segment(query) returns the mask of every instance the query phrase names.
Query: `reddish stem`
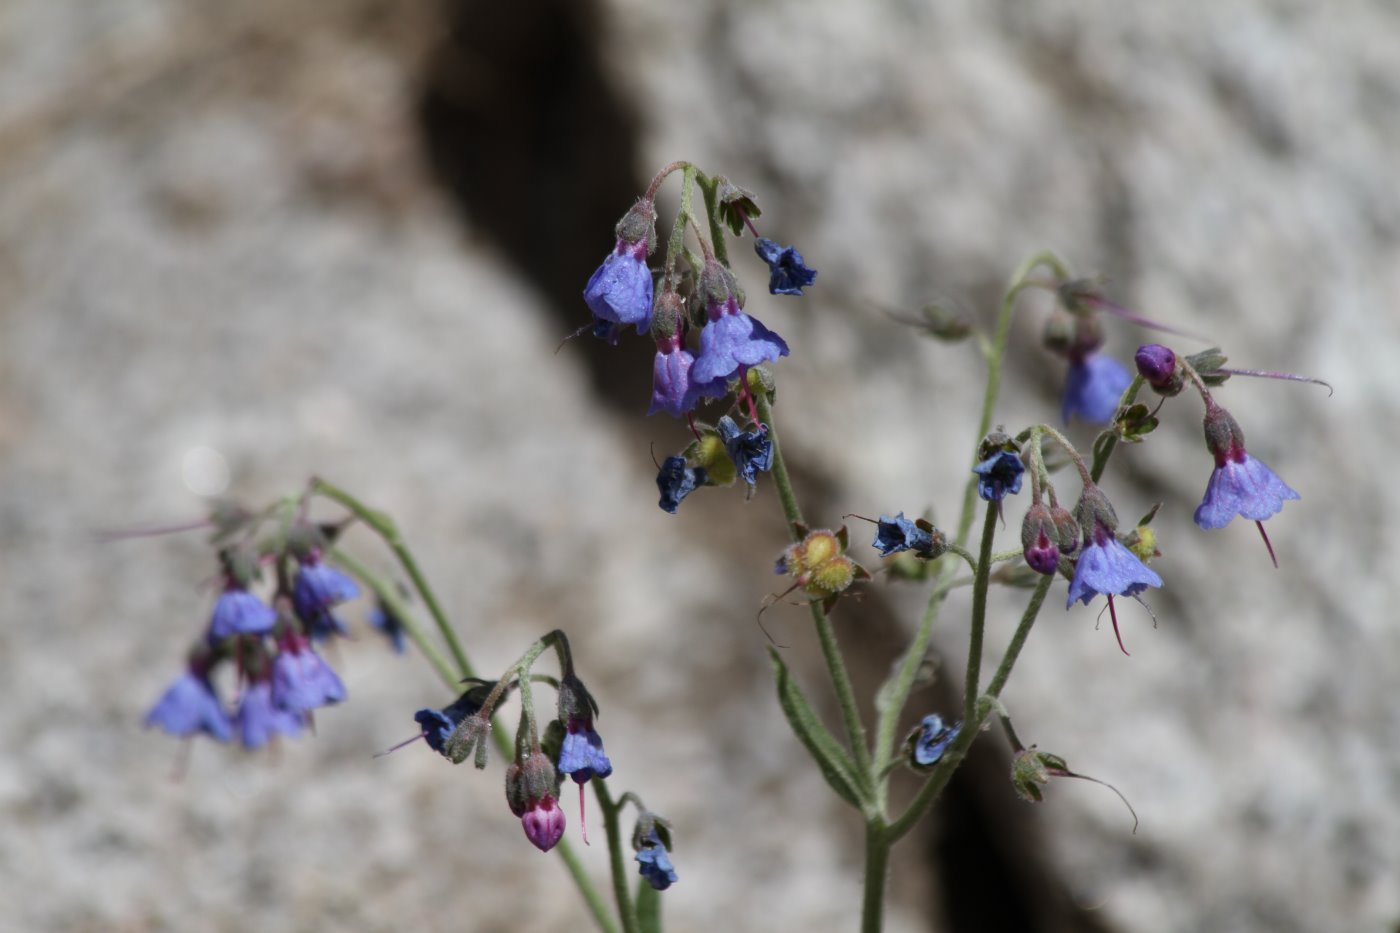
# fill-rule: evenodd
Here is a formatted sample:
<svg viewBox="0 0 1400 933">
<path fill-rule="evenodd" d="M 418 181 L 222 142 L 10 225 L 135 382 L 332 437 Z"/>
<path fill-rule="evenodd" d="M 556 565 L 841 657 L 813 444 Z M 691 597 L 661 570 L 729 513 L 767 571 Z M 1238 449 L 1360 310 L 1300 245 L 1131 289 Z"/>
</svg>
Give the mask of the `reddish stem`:
<svg viewBox="0 0 1400 933">
<path fill-rule="evenodd" d="M 1255 523 L 1265 543 L 1274 566 L 1278 570 L 1279 564 L 1270 540 L 1267 535 L 1262 521 L 1256 521 Z"/>
<path fill-rule="evenodd" d="M 1120 632 L 1113 598 L 1113 594 L 1107 594 L 1108 605 L 1110 613 L 1114 633 L 1121 651 L 1126 656 L 1130 656 L 1123 643 Z"/>
</svg>

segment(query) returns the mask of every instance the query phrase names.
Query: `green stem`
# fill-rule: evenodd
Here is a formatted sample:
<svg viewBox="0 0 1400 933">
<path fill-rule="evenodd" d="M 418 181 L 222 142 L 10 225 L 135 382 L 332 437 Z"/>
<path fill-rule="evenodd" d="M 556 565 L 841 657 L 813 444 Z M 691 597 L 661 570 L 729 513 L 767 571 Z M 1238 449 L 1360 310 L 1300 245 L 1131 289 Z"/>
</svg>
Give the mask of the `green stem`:
<svg viewBox="0 0 1400 933">
<path fill-rule="evenodd" d="M 993 697 L 999 696 L 1021 651 L 1051 586 L 1056 579 L 1055 575 L 1045 575 L 1034 590 L 1021 620 L 1009 644 L 998 668 L 988 685 L 987 694 Z"/>
<path fill-rule="evenodd" d="M 972 572 L 976 574 L 978 567 L 978 563 L 969 550 L 962 546 L 957 544 L 949 544 L 947 548 L 948 552 L 955 554 L 960 557 L 965 561 Z"/>
<path fill-rule="evenodd" d="M 1118 444 L 1118 435 L 1110 433 L 1101 445 L 1097 445 L 1094 454 L 1094 461 L 1090 474 L 1093 481 L 1097 483 L 1101 477 L 1110 457 Z M 1141 389 L 1145 384 L 1145 379 L 1140 375 L 1136 375 L 1133 380 L 1120 398 L 1118 405 L 1119 410 L 1126 406 L 1132 405 Z"/>
<path fill-rule="evenodd" d="M 877 933 L 881 930 L 887 871 L 892 840 L 887 838 L 883 821 L 877 818 L 867 823 L 865 847 L 865 870 L 861 927 L 862 933 Z"/>
<path fill-rule="evenodd" d="M 685 232 L 687 219 L 693 217 L 692 210 L 693 187 L 695 182 L 696 172 L 694 166 L 686 165 L 683 172 L 683 177 L 680 207 L 668 243 L 666 261 L 666 268 L 668 277 L 673 274 L 674 266 L 677 258 L 685 254 Z M 668 287 L 674 287 L 675 282 L 667 282 Z"/>
<path fill-rule="evenodd" d="M 1067 278 L 1065 269 L 1054 254 L 1048 251 L 1040 251 L 1025 260 L 1016 270 L 1001 303 L 992 350 L 989 356 L 987 381 L 977 435 L 978 443 L 990 430 L 994 411 L 999 392 L 1000 380 L 1016 299 L 1021 291 L 1036 284 L 1026 281 L 1026 277 L 1039 266 L 1048 265 L 1060 280 Z M 966 484 L 956 540 L 958 545 L 966 546 L 971 531 L 976 493 L 976 476 Z"/>
<path fill-rule="evenodd" d="M 965 680 L 964 722 L 972 722 L 978 692 L 990 570 L 992 565 L 991 554 L 999 512 L 998 502 L 987 502 L 986 515 L 980 546 L 980 552 L 975 572 L 971 621 L 971 631 Z"/>
<path fill-rule="evenodd" d="M 424 653 L 449 691 L 460 692 L 460 679 L 476 676 L 451 627 L 389 516 L 368 508 L 349 493 L 315 477 L 311 484 L 314 491 L 342 504 L 379 535 L 394 552 L 411 577 L 453 652 L 462 676 L 457 676 L 440 652 L 426 640 L 425 635 L 412 619 L 395 592 L 357 562 L 340 552 L 335 552 L 340 563 L 367 583 L 404 624 L 405 629 Z M 596 888 L 569 841 L 562 838 L 553 850 L 563 862 L 599 929 L 605 933 L 618 933 L 617 925 L 609 914 L 606 903 Z M 510 758 L 514 752 L 512 739 L 492 719 L 491 733 L 498 752 L 504 758 Z"/>
<path fill-rule="evenodd" d="M 851 750 L 863 783 L 869 783 L 872 763 L 866 735 L 852 685 L 831 622 L 817 600 L 808 604 L 814 622 L 824 659 L 836 693 Z M 768 431 L 773 451 L 772 472 L 793 541 L 800 540 L 794 526 L 805 524 L 786 467 L 777 433 L 773 423 L 771 404 L 765 392 L 756 393 L 757 410 Z"/>
<path fill-rule="evenodd" d="M 311 480 L 312 490 L 342 505 L 378 534 L 398 559 L 438 627 L 457 665 L 462 678 L 474 677 L 475 673 L 456 634 L 391 517 L 385 513 L 371 509 L 344 490 L 317 477 Z"/>
<path fill-rule="evenodd" d="M 728 268 L 729 264 L 724 228 L 719 220 L 716 201 L 718 181 L 701 173 L 698 180 L 706 207 L 706 212 L 714 254 L 717 261 Z"/>
<path fill-rule="evenodd" d="M 369 570 L 364 564 L 338 548 L 332 548 L 329 554 L 330 559 L 370 587 L 376 597 L 400 623 L 405 631 L 449 689 L 457 689 L 458 678 L 450 663 L 437 646 L 429 640 L 416 618 L 411 613 L 392 585 Z"/>
<path fill-rule="evenodd" d="M 875 753 L 875 773 L 881 776 L 877 788 L 877 800 L 880 812 L 885 812 L 888 786 L 887 776 L 892 758 L 896 730 L 899 719 L 927 650 L 933 627 L 944 598 L 953 585 L 953 572 L 943 573 L 930 596 L 914 638 L 904 655 L 903 661 L 879 717 Z"/>
<path fill-rule="evenodd" d="M 635 933 L 638 929 L 638 920 L 633 900 L 628 889 L 626 868 L 623 858 L 621 834 L 619 824 L 619 815 L 626 798 L 614 804 L 605 781 L 595 777 L 592 781 L 594 793 L 602 813 L 609 847 L 614 894 L 624 933 Z"/>
<path fill-rule="evenodd" d="M 610 915 L 606 900 L 594 885 L 587 873 L 577 853 L 569 840 L 561 838 L 553 850 L 564 863 L 579 892 L 585 901 L 598 928 L 604 933 L 619 933 L 618 926 Z"/>
<path fill-rule="evenodd" d="M 907 834 L 937 799 L 968 750 L 994 705 L 984 697 L 977 705 L 973 716 L 965 719 L 961 732 L 907 810 L 888 828 L 887 837 L 891 843 Z M 988 686 L 987 697 L 998 698 L 1021 651 L 1055 577 L 1046 575 L 1037 586 L 998 668 Z"/>
</svg>

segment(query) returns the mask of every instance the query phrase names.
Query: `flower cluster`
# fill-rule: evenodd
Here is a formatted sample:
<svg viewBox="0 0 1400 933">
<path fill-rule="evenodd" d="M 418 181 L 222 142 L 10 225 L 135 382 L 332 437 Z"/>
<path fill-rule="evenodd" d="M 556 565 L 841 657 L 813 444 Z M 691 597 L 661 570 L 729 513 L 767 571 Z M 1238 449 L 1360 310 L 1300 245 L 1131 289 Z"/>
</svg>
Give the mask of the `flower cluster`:
<svg viewBox="0 0 1400 933">
<path fill-rule="evenodd" d="M 145 723 L 182 738 L 203 733 L 224 742 L 236 736 L 247 749 L 261 748 L 278 735 L 295 736 L 310 722 L 313 710 L 340 702 L 347 694 L 341 679 L 311 643 L 349 630 L 332 609 L 359 594 L 353 579 L 323 561 L 326 538 L 318 528 L 299 524 L 267 558 L 276 565 L 278 582 L 269 604 L 251 590 L 259 576 L 262 561 L 257 552 L 240 545 L 228 546 L 220 554 L 223 584 L 204 634 L 189 654 L 186 671 L 172 683 L 149 712 Z M 217 666 L 229 661 L 236 670 L 237 699 L 226 708 L 213 682 Z"/>
<path fill-rule="evenodd" d="M 756 410 L 754 380 L 757 368 L 789 355 L 787 341 L 744 310 L 745 296 L 728 261 L 721 230 L 725 226 L 737 237 L 749 230 L 755 238 L 755 252 L 769 266 L 769 294 L 800 296 L 817 276 L 797 250 L 758 235 L 753 222 L 761 213 L 751 193 L 721 177 L 710 178 L 686 162 L 665 167 L 615 228 L 615 246 L 587 282 L 583 294 L 594 321 L 583 329 L 616 344 L 622 327 L 633 324 L 639 333 L 650 333 L 655 344 L 650 414 L 661 412 L 687 420 L 700 448 L 666 458 L 657 475 L 661 509 L 675 514 L 682 500 L 701 485 L 727 485 L 737 476 L 752 490 L 758 473 L 771 468 L 772 449 Z M 682 206 L 668 240 L 658 288 L 647 259 L 657 247 L 655 194 L 664 179 L 678 170 L 683 178 Z M 728 413 L 711 429 L 695 424 L 694 413 L 703 400 L 721 400 L 733 394 L 733 409 L 747 408 L 747 428 Z M 697 186 L 710 205 L 715 223 L 699 225 L 689 206 Z M 704 449 L 710 432 L 717 436 L 730 464 L 717 467 L 714 449 Z M 699 243 L 699 255 L 687 247 L 688 235 Z"/>
</svg>

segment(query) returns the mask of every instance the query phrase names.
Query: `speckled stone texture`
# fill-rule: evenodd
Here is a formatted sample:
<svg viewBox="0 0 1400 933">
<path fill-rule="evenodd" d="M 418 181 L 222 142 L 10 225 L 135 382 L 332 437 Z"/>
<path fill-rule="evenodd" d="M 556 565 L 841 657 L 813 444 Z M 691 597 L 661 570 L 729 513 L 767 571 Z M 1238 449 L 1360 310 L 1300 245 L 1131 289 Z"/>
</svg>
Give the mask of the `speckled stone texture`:
<svg viewBox="0 0 1400 933">
<path fill-rule="evenodd" d="M 95 544 L 93 530 L 194 517 L 190 450 L 218 450 L 239 496 L 266 501 L 321 473 L 395 515 L 485 671 L 503 668 L 530 639 L 559 625 L 571 632 L 616 775 L 676 824 L 678 884 L 665 895 L 670 930 L 854 929 L 859 902 L 859 823 L 836 806 L 778 717 L 756 613 L 784 538 L 773 491 L 701 490 L 673 517 L 656 508 L 653 462 L 685 439 L 670 418 L 646 420 L 646 363 L 629 412 L 601 399 L 581 348 L 558 341 L 588 318 L 580 298 L 571 320 L 494 247 L 491 217 L 460 217 L 424 163 L 414 107 L 442 26 L 429 4 L 13 0 L 0 11 L 0 730 L 0 930 L 534 930 L 583 927 L 563 869 L 528 845 L 504 803 L 499 770 L 454 769 L 420 746 L 372 760 L 371 754 L 413 734 L 412 710 L 449 701 L 421 660 L 391 656 L 350 609 L 360 636 L 331 652 L 351 700 L 316 717 L 317 735 L 256 756 L 201 743 L 177 782 L 178 744 L 139 726 L 208 616 L 216 567 L 197 535 Z M 797 246 L 821 277 L 802 299 L 768 297 L 761 260 L 738 250 L 750 311 L 787 339 L 777 410 L 787 455 L 818 483 L 806 497 L 813 522 L 929 507 L 950 522 L 971 458 L 982 367 L 971 350 L 918 341 L 880 312 L 948 296 L 988 325 L 1007 274 L 1029 251 L 1048 246 L 1140 313 L 1210 336 L 1238 365 L 1319 374 L 1337 389 L 1234 379 L 1221 394 L 1258 455 L 1303 495 L 1269 522 L 1280 572 L 1247 522 L 1207 534 L 1189 522 L 1212 468 L 1192 398 L 1169 403 L 1149 444 L 1124 450 L 1104 488 L 1127 522 L 1162 500 L 1155 618 L 1123 601 L 1124 659 L 1092 607 L 1065 612 L 1058 583 L 1005 698 L 1022 735 L 1122 789 L 1143 819 L 1137 835 L 1115 798 L 1093 785 L 1052 784 L 1036 836 L 1072 898 L 1110 928 L 1133 931 L 1390 929 L 1400 920 L 1400 714 L 1391 696 L 1400 644 L 1393 606 L 1395 420 L 1400 348 L 1399 18 L 1390 3 L 836 2 L 658 4 L 613 0 L 597 12 L 596 33 L 615 84 L 637 115 L 644 166 L 690 157 L 759 193 L 763 234 Z M 1010 427 L 1057 417 L 1062 365 L 1037 346 L 1045 299 L 1028 296 L 1017 317 L 999 419 Z M 923 930 L 942 921 L 919 844 L 899 850 L 888 930 Z M 777 606 L 764 616 L 819 698 L 804 613 Z M 951 600 L 938 636 L 949 678 L 961 667 L 966 597 Z M 989 654 L 1008 638 L 1020 606 L 1001 592 L 991 602 Z M 879 603 L 916 617 L 920 592 L 876 584 Z M 1145 332 L 1110 322 L 1107 350 L 1126 360 Z M 346 545 L 385 571 L 391 558 L 358 529 Z M 841 638 L 864 645 L 860 605 L 837 613 Z M 491 96 L 502 89 L 465 67 L 457 90 Z M 584 862 L 601 877 L 606 856 L 597 822 Z M 604 220 L 588 251 L 604 256 L 613 236 Z M 1009 499 L 1006 544 L 1014 540 L 1021 502 Z"/>
</svg>

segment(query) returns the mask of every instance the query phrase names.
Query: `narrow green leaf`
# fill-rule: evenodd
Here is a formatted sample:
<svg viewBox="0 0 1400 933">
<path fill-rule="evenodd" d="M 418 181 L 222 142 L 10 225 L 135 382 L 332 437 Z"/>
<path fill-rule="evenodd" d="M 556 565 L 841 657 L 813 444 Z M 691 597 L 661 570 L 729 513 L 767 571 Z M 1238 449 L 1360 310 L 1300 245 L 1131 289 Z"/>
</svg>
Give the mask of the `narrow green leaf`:
<svg viewBox="0 0 1400 933">
<path fill-rule="evenodd" d="M 780 706 L 795 734 L 813 756 L 827 782 L 840 797 L 857 808 L 863 808 L 863 793 L 856 769 L 848 754 L 820 721 L 777 652 L 770 647 L 769 651 L 774 669 Z"/>
</svg>

